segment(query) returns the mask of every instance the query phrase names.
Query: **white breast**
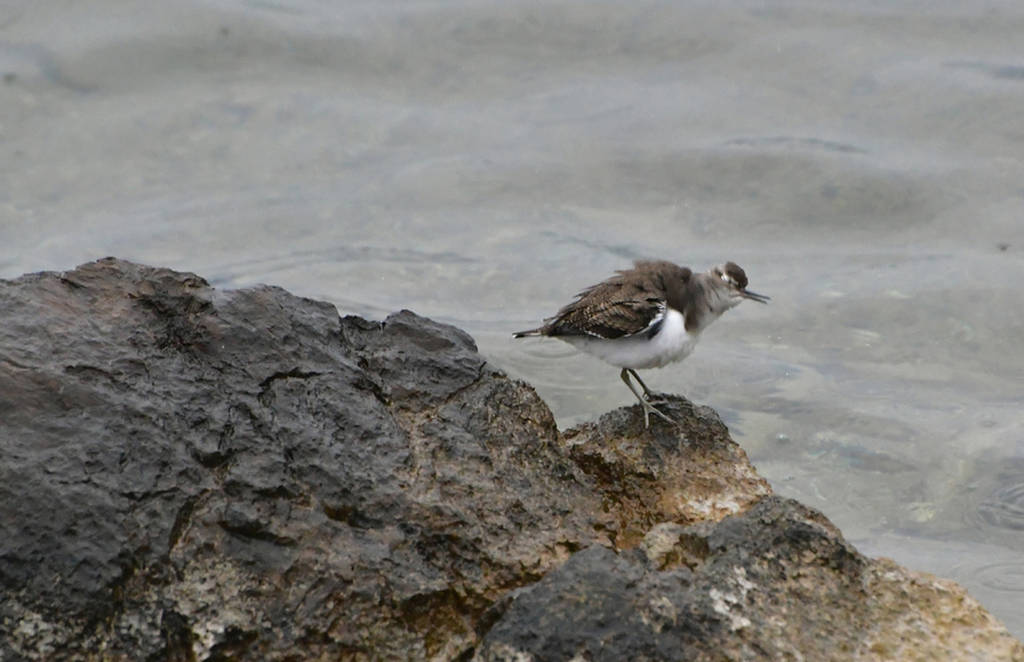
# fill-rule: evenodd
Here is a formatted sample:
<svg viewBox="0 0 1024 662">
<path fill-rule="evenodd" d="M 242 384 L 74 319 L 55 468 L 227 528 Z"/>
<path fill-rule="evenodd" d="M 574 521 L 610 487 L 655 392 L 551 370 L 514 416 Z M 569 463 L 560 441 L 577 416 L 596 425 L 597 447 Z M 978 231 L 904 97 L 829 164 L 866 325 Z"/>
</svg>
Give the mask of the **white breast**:
<svg viewBox="0 0 1024 662">
<path fill-rule="evenodd" d="M 693 351 L 699 336 L 686 331 L 683 314 L 668 308 L 658 333 L 649 340 L 645 332 L 622 338 L 610 340 L 586 336 L 564 336 L 560 338 L 580 350 L 595 356 L 614 366 L 635 369 L 660 368 L 670 363 L 684 359 Z"/>
</svg>

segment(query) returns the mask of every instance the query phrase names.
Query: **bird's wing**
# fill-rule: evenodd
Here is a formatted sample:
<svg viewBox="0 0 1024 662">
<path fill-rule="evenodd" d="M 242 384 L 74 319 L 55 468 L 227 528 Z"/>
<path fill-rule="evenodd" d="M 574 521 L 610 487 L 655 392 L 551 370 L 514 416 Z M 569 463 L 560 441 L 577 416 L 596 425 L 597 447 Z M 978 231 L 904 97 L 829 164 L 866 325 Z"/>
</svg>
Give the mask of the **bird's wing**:
<svg viewBox="0 0 1024 662">
<path fill-rule="evenodd" d="M 666 312 L 666 300 L 646 283 L 626 284 L 621 277 L 614 277 L 581 292 L 576 300 L 566 306 L 546 322 L 541 333 L 551 336 L 584 335 L 608 339 L 614 339 L 641 333 L 658 327 Z"/>
<path fill-rule="evenodd" d="M 669 301 L 680 286 L 684 287 L 691 277 L 691 270 L 663 261 L 637 261 L 633 269 L 618 271 L 616 275 L 579 293 L 576 300 L 563 308 L 536 331 L 539 335 L 554 336 L 588 336 L 613 339 L 644 333 L 652 335 L 657 332 L 665 316 Z"/>
</svg>

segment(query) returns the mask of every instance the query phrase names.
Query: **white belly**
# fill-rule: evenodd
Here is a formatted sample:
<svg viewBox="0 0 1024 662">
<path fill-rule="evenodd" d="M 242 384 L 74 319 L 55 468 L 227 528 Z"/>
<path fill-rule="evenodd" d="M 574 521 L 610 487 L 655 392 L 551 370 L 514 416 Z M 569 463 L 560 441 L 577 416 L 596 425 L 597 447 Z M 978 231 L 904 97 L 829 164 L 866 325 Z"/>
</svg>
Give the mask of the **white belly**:
<svg viewBox="0 0 1024 662">
<path fill-rule="evenodd" d="M 686 331 L 683 315 L 673 309 L 669 309 L 658 333 L 651 340 L 643 333 L 619 339 L 609 340 L 587 336 L 564 336 L 559 338 L 580 350 L 597 357 L 610 364 L 618 367 L 634 369 L 660 368 L 670 363 L 684 359 L 693 351 L 699 336 Z"/>
</svg>

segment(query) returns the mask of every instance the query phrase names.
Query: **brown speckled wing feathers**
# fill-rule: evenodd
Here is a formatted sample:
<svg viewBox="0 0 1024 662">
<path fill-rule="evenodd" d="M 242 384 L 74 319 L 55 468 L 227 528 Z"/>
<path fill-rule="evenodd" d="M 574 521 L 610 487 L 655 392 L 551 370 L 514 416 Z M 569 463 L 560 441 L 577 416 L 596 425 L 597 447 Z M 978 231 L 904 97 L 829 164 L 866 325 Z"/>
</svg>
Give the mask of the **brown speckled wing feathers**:
<svg viewBox="0 0 1024 662">
<path fill-rule="evenodd" d="M 617 271 L 617 275 L 587 289 L 580 293 L 575 301 L 565 306 L 541 328 L 541 334 L 550 336 L 571 335 L 587 335 L 610 339 L 618 338 L 642 332 L 658 322 L 663 315 L 666 307 L 666 285 L 664 278 L 670 275 L 685 282 L 690 272 L 665 262 L 638 262 L 633 270 Z M 671 271 L 666 272 L 666 267 L 672 267 Z"/>
</svg>

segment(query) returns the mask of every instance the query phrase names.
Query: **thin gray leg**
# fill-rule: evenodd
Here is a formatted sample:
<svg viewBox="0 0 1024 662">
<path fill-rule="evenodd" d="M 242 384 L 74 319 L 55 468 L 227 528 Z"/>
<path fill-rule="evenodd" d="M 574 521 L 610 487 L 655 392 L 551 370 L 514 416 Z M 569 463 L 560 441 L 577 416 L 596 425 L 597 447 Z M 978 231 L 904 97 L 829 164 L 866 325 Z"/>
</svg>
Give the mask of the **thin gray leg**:
<svg viewBox="0 0 1024 662">
<path fill-rule="evenodd" d="M 654 398 L 654 394 L 650 391 L 646 385 L 641 379 L 634 369 L 627 369 L 629 373 L 639 384 L 643 390 L 645 399 L 651 404 L 663 404 L 668 401 L 662 399 L 658 399 Z"/>
<path fill-rule="evenodd" d="M 669 417 L 655 408 L 636 388 L 629 379 L 630 372 L 635 376 L 637 375 L 631 369 L 623 368 L 619 375 L 637 398 L 644 412 L 645 428 L 649 428 L 649 413 L 654 413 L 670 423 L 675 424 L 675 422 Z"/>
</svg>

